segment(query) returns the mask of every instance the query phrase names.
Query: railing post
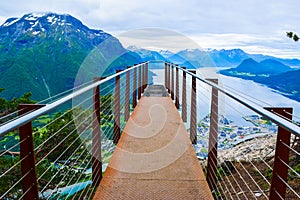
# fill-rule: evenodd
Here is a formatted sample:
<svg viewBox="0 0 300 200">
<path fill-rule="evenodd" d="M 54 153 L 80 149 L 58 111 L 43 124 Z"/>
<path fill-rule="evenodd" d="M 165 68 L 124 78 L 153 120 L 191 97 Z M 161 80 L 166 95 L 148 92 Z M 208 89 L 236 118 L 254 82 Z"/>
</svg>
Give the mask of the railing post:
<svg viewBox="0 0 300 200">
<path fill-rule="evenodd" d="M 170 65 L 171 64 L 167 63 L 167 85 L 166 85 L 168 93 L 170 93 Z"/>
<path fill-rule="evenodd" d="M 145 65 L 144 62 L 141 66 L 141 94 L 145 93 L 144 92 L 145 80 Z"/>
<path fill-rule="evenodd" d="M 116 78 L 115 92 L 114 109 L 114 137 L 113 139 L 115 144 L 117 144 L 120 138 L 120 76 L 119 74 Z M 116 70 L 116 73 L 123 71 L 121 70 Z"/>
<path fill-rule="evenodd" d="M 93 95 L 94 104 L 93 121 L 92 126 L 93 124 L 92 139 L 92 184 L 95 188 L 96 187 L 98 186 L 102 178 L 102 168 L 101 147 L 101 136 L 100 115 L 100 86 L 94 88 Z M 100 78 L 96 77 L 98 78 L 94 78 L 94 82 L 100 81 L 100 80 L 104 78 Z"/>
<path fill-rule="evenodd" d="M 125 122 L 126 120 L 127 122 L 130 116 L 130 71 L 127 71 L 126 74 L 126 84 L 125 99 L 124 115 Z M 128 66 L 127 69 L 131 67 L 129 66 Z"/>
<path fill-rule="evenodd" d="M 207 173 L 207 181 L 211 190 L 214 191 L 217 187 L 217 156 L 218 136 L 218 90 L 213 87 L 212 86 L 211 103 L 210 124 L 209 141 L 208 152 Z M 218 79 L 206 79 L 216 84 L 218 84 Z"/>
<path fill-rule="evenodd" d="M 183 70 L 182 86 L 182 111 L 181 115 L 182 113 L 182 118 L 183 122 L 187 122 L 187 110 L 186 95 L 186 72 L 184 71 Z M 185 70 L 187 68 L 185 67 L 180 67 Z"/>
<path fill-rule="evenodd" d="M 164 77 L 165 87 L 167 90 L 167 64 L 165 61 L 164 66 L 165 64 L 164 71 Z"/>
<path fill-rule="evenodd" d="M 290 146 L 290 143 L 291 133 L 288 131 L 279 126 L 278 129 L 276 145 L 274 160 L 274 163 L 272 175 L 271 185 L 269 198 L 270 200 L 285 199 L 286 189 L 286 184 L 282 181 L 283 179 L 286 183 L 287 181 L 288 172 L 288 168 L 287 166 L 289 162 L 289 150 L 284 144 Z M 292 119 L 292 115 L 290 113 L 294 112 L 292 108 L 264 108 L 278 115 L 287 119 Z"/>
<path fill-rule="evenodd" d="M 171 68 L 171 97 L 173 101 L 174 99 L 174 67 L 172 63 Z"/>
<path fill-rule="evenodd" d="M 142 77 L 141 78 L 142 74 L 142 67 L 141 64 L 138 68 L 138 101 L 141 97 L 142 91 L 142 82 L 141 84 L 142 79 L 141 81 Z"/>
<path fill-rule="evenodd" d="M 180 106 L 179 101 L 179 72 L 178 65 L 176 65 L 176 83 L 175 92 L 176 90 L 175 99 L 175 105 L 178 110 Z"/>
<path fill-rule="evenodd" d="M 190 128 L 190 137 L 192 144 L 196 144 L 197 142 L 197 104 L 196 87 L 196 79 L 193 75 L 192 80 L 191 97 L 191 111 Z M 189 70 L 189 72 L 196 74 L 196 70 Z"/>
<path fill-rule="evenodd" d="M 24 200 L 28 200 L 39 199 L 38 190 L 36 170 L 35 161 L 34 151 L 34 147 L 32 133 L 32 124 L 30 121 L 29 123 L 22 125 L 19 129 L 20 141 L 24 141 L 20 143 L 20 151 L 21 169 L 22 177 L 24 177 L 22 181 L 22 189 L 24 194 L 25 194 L 23 198 Z M 44 106 L 45 105 L 31 104 L 20 104 L 18 107 L 19 112 L 18 113 L 19 116 L 31 111 L 39 108 Z"/>
<path fill-rule="evenodd" d="M 147 88 L 148 84 L 148 76 L 149 70 L 148 61 L 145 66 L 146 70 L 145 71 L 145 90 Z"/>
<path fill-rule="evenodd" d="M 137 104 L 137 70 L 138 69 L 134 68 L 133 75 L 133 87 L 132 100 L 133 108 L 135 108 Z"/>
</svg>

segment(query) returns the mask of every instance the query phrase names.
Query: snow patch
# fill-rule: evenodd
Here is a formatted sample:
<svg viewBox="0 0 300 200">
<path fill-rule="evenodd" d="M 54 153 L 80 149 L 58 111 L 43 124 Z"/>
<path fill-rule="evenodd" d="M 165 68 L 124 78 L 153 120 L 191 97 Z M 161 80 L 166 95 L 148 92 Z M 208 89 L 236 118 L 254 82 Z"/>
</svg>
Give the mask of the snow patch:
<svg viewBox="0 0 300 200">
<path fill-rule="evenodd" d="M 31 33 L 34 35 L 36 35 L 40 33 L 40 31 L 35 31 Z"/>
<path fill-rule="evenodd" d="M 36 27 L 37 26 L 39 22 L 37 20 L 32 27 Z M 32 22 L 29 23 L 32 24 Z"/>
<path fill-rule="evenodd" d="M 19 18 L 17 19 L 16 19 L 10 22 L 6 22 L 6 23 L 2 25 L 5 27 L 7 27 L 11 25 L 20 20 L 20 18 Z"/>
<path fill-rule="evenodd" d="M 53 22 L 53 18 L 54 19 L 56 19 L 55 22 L 56 21 L 58 20 L 55 18 L 55 16 L 48 16 L 47 19 L 48 22 L 51 23 Z"/>
<path fill-rule="evenodd" d="M 32 21 L 36 21 L 38 17 L 32 15 L 28 15 L 30 16 L 25 17 L 25 20 Z"/>
<path fill-rule="evenodd" d="M 44 16 L 48 14 L 44 12 L 33 12 L 35 13 L 31 13 L 31 16 L 35 18 L 39 18 Z"/>
</svg>

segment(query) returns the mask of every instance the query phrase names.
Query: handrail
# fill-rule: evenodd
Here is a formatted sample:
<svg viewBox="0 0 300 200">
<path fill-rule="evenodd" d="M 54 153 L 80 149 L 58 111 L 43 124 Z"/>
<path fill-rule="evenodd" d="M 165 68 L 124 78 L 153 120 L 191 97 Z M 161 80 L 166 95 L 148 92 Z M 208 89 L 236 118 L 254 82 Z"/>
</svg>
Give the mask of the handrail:
<svg viewBox="0 0 300 200">
<path fill-rule="evenodd" d="M 36 110 L 17 119 L 1 126 L 0 127 L 0 137 L 4 136 L 7 132 L 11 131 L 18 128 L 23 125 L 29 122 L 46 113 L 47 113 L 56 108 L 76 97 L 90 90 L 116 77 L 126 73 L 126 72 L 139 67 L 143 65 L 144 64 L 149 63 L 149 61 L 147 62 L 141 63 L 130 68 L 125 69 L 122 71 L 107 77 L 90 85 L 76 91 L 54 102 Z"/>
<path fill-rule="evenodd" d="M 260 106 L 256 105 L 245 98 L 229 91 L 228 90 L 217 85 L 212 82 L 208 81 L 185 69 L 184 69 L 177 65 L 172 65 L 180 70 L 181 70 L 195 78 L 216 89 L 224 94 L 229 97 L 240 103 L 250 109 L 254 111 L 267 118 L 275 123 L 276 123 L 283 128 L 293 133 L 298 136 L 300 136 L 300 127 L 289 121 L 267 110 Z"/>
</svg>

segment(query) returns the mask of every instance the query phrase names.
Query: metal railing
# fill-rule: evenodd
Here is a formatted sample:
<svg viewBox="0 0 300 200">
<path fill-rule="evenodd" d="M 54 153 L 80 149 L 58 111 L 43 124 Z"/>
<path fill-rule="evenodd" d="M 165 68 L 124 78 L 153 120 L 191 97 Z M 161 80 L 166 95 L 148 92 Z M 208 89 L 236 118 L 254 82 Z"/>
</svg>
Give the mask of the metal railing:
<svg viewBox="0 0 300 200">
<path fill-rule="evenodd" d="M 211 97 L 205 96 L 210 102 L 206 104 L 210 109 L 209 119 L 207 144 L 207 156 L 205 164 L 207 181 L 216 199 L 300 199 L 300 193 L 299 185 L 300 177 L 299 172 L 300 156 L 299 147 L 300 127 L 292 119 L 293 108 L 284 108 L 272 107 L 266 108 L 259 105 L 254 102 L 250 96 L 242 95 L 240 91 L 235 91 L 231 88 L 222 87 L 218 85 L 218 79 L 205 79 L 196 74 L 196 70 L 187 70 L 185 67 L 170 63 L 165 62 L 165 84 L 177 108 L 181 109 L 182 118 L 185 123 L 187 120 L 186 114 L 189 113 L 189 132 L 192 144 L 196 146 L 200 135 L 198 128 L 202 129 L 197 118 L 197 103 L 198 91 L 201 87 L 200 82 L 211 87 L 210 91 Z M 255 112 L 266 120 L 270 121 L 278 126 L 277 137 L 276 143 L 274 142 L 274 149 L 270 151 L 273 156 L 262 158 L 259 154 L 258 159 L 254 158 L 241 159 L 237 158 L 230 158 L 219 148 L 220 130 L 219 101 L 221 101 L 219 93 L 231 99 Z M 187 113 L 187 99 L 186 88 L 190 88 L 190 109 Z M 262 143 L 264 139 L 258 139 L 254 137 L 253 141 L 257 143 Z M 187 74 L 190 79 L 190 86 L 186 85 Z M 182 93 L 179 92 L 179 80 L 181 83 L 181 89 Z M 295 145 L 290 145 L 293 138 Z M 176 69 L 176 78 L 173 74 Z M 182 72 L 180 77 L 178 71 Z M 222 156 L 218 157 L 219 152 Z M 179 102 L 181 98 L 181 107 Z M 247 145 L 246 141 L 243 145 Z M 255 150 L 250 146 L 251 150 Z M 292 186 L 289 182 L 293 182 Z"/>
<path fill-rule="evenodd" d="M 128 68 L 108 77 L 95 77 L 94 82 L 75 91 L 49 104 L 19 105 L 19 117 L 0 126 L 0 136 L 4 140 L 7 136 L 16 138 L 17 142 L 0 153 L 1 165 L 0 183 L 7 182 L 7 187 L 0 191 L 0 199 L 44 199 L 69 197 L 78 198 L 91 198 L 102 177 L 102 167 L 106 166 L 131 112 L 136 106 L 148 83 L 148 67 L 149 61 Z M 207 181 L 216 199 L 295 199 L 300 198 L 299 187 L 296 188 L 288 182 L 292 180 L 298 184 L 300 179 L 299 171 L 289 163 L 299 160 L 300 154 L 290 141 L 294 138 L 299 144 L 300 128 L 292 120 L 292 108 L 265 108 L 256 104 L 248 97 L 232 89 L 219 86 L 217 79 L 205 79 L 197 75 L 196 69 L 188 70 L 183 66 L 161 61 L 164 65 L 164 83 L 176 107 L 180 110 L 183 122 L 187 122 L 189 132 L 192 144 L 197 145 L 199 140 L 199 122 L 197 116 L 197 100 L 200 94 L 199 90 L 200 82 L 211 87 L 210 96 L 206 96 L 210 112 L 207 129 L 209 133 L 207 140 L 207 158 L 205 164 Z M 220 93 L 225 96 L 250 109 L 269 120 L 278 125 L 277 139 L 273 155 L 266 158 L 258 156 L 256 160 L 249 158 L 243 160 L 229 157 L 219 148 L 220 128 L 220 118 L 219 111 Z M 68 103 L 75 98 L 79 98 L 78 104 L 70 109 L 58 114 L 53 114 L 59 107 Z M 16 153 L 4 159 L 7 154 L 12 154 L 17 148 L 21 155 Z M 33 126 L 37 121 L 43 125 Z M 251 141 L 260 142 L 256 137 Z M 252 146 L 248 148 L 255 150 Z"/>
<path fill-rule="evenodd" d="M 66 197 L 91 199 L 95 189 L 101 181 L 103 169 L 107 165 L 131 112 L 136 105 L 148 83 L 148 61 L 122 70 L 117 70 L 115 74 L 108 77 L 95 77 L 94 82 L 75 91 L 49 104 L 25 104 L 19 105 L 18 110 L 19 117 L 1 125 L 0 130 L 0 137 L 5 140 L 10 136 L 17 138 L 15 144 L 8 146 L 0 153 L 1 167 L 0 183 L 6 187 L 0 190 L 0 199 L 61 199 Z M 71 109 L 61 108 L 75 99 L 76 103 Z M 20 155 L 6 156 L 15 151 L 20 151 Z M 127 88 L 121 91 L 121 87 Z"/>
</svg>

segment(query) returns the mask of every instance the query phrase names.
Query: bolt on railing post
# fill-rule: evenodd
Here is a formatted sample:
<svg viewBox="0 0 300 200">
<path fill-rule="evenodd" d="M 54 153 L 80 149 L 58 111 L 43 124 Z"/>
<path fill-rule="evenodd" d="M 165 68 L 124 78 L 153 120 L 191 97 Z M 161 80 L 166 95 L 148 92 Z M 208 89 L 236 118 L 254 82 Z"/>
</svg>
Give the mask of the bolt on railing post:
<svg viewBox="0 0 300 200">
<path fill-rule="evenodd" d="M 176 66 L 176 81 L 175 87 L 176 85 L 175 90 L 176 94 L 175 95 L 175 105 L 178 110 L 180 106 L 179 101 L 179 70 Z M 179 65 L 175 65 L 177 66 Z"/>
<path fill-rule="evenodd" d="M 171 97 L 173 101 L 174 99 L 174 67 L 172 63 L 171 68 Z"/>
<path fill-rule="evenodd" d="M 142 79 L 141 81 L 142 77 L 141 78 L 142 74 L 142 66 L 139 66 L 138 69 L 138 100 L 141 98 L 142 90 L 141 91 L 142 87 L 142 82 L 141 84 Z"/>
<path fill-rule="evenodd" d="M 113 140 L 115 144 L 117 144 L 120 138 L 120 75 L 116 76 L 115 94 L 114 105 L 114 135 Z M 116 73 L 123 71 L 121 70 L 116 70 Z"/>
<path fill-rule="evenodd" d="M 183 70 L 182 86 L 182 111 L 181 115 L 182 113 L 182 118 L 183 122 L 187 122 L 187 109 L 186 94 L 186 72 L 184 71 Z M 185 67 L 180 67 L 185 70 L 187 68 Z"/>
<path fill-rule="evenodd" d="M 130 71 L 127 71 L 126 74 L 126 84 L 125 99 L 124 115 L 125 122 L 126 120 L 127 122 L 130 116 Z M 130 66 L 126 67 L 129 68 L 130 68 Z"/>
<path fill-rule="evenodd" d="M 34 147 L 32 133 L 32 122 L 28 122 L 30 123 L 25 124 L 20 127 L 19 126 L 19 131 L 20 141 L 24 141 L 20 143 L 20 151 L 21 169 L 22 177 L 24 177 L 22 181 L 22 189 L 24 194 L 25 194 L 23 199 L 28 200 L 39 199 L 38 190 L 36 170 L 35 161 Z M 30 104 L 22 104 L 18 105 L 18 107 L 19 112 L 18 113 L 19 116 L 36 109 L 44 106 L 46 105 Z"/>
<path fill-rule="evenodd" d="M 276 145 L 274 160 L 274 164 L 273 168 L 271 184 L 269 198 L 270 200 L 285 199 L 286 189 L 286 184 L 282 181 L 283 179 L 286 183 L 287 181 L 288 171 L 288 167 L 286 166 L 289 162 L 289 150 L 284 144 L 290 146 L 291 133 L 283 128 L 279 126 L 278 129 Z M 287 119 L 292 119 L 292 117 L 291 113 L 293 112 L 293 108 L 264 108 L 278 115 Z"/>
<path fill-rule="evenodd" d="M 191 97 L 191 111 L 190 128 L 190 139 L 193 145 L 197 143 L 197 104 L 196 87 L 196 79 L 193 75 L 192 80 Z M 189 72 L 196 74 L 196 70 L 189 70 Z"/>
<path fill-rule="evenodd" d="M 94 105 L 93 120 L 92 127 L 93 125 L 92 136 L 92 184 L 95 188 L 96 187 L 98 186 L 102 178 L 102 168 L 101 147 L 101 136 L 100 115 L 100 86 L 94 88 L 93 95 Z M 105 78 L 100 78 L 96 77 L 98 78 L 94 78 L 94 82 L 100 81 L 101 80 Z"/>
<path fill-rule="evenodd" d="M 137 70 L 138 69 L 134 68 L 133 75 L 133 87 L 132 98 L 132 102 L 133 108 L 135 108 L 137 104 Z"/>
<path fill-rule="evenodd" d="M 210 188 L 213 192 L 217 187 L 217 156 L 218 136 L 218 90 L 212 87 L 211 102 L 210 125 L 209 140 L 208 152 L 207 173 L 207 181 Z M 218 84 L 218 79 L 206 79 L 216 84 Z"/>
</svg>

